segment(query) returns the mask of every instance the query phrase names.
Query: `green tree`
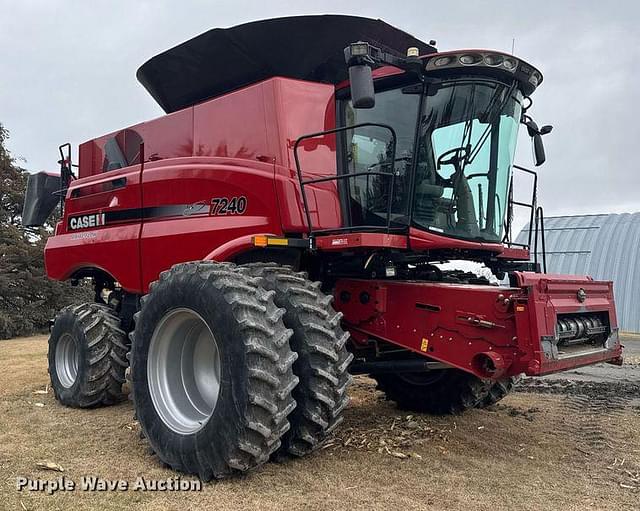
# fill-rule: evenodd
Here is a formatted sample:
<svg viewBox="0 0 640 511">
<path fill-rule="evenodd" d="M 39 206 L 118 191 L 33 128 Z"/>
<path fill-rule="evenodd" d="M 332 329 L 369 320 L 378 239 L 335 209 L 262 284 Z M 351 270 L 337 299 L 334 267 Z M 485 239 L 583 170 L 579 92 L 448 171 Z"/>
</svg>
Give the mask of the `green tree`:
<svg viewBox="0 0 640 511">
<path fill-rule="evenodd" d="M 5 145 L 8 138 L 8 132 L 0 123 L 0 338 L 8 338 L 20 335 L 27 335 L 46 330 L 49 319 L 53 317 L 59 309 L 69 304 L 86 300 L 87 291 L 83 288 L 72 288 L 69 284 L 52 281 L 47 278 L 44 269 L 43 251 L 51 226 L 36 228 L 25 228 L 20 224 L 28 173 L 20 167 Z"/>
</svg>

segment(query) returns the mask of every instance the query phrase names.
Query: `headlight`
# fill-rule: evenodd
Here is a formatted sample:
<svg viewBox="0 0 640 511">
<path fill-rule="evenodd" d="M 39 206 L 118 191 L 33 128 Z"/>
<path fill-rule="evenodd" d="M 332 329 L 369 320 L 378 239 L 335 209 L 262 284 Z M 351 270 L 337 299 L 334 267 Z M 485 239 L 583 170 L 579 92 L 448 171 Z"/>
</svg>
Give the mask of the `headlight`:
<svg viewBox="0 0 640 511">
<path fill-rule="evenodd" d="M 494 67 L 494 66 L 498 66 L 503 63 L 504 59 L 505 58 L 501 55 L 491 54 L 484 56 L 484 61 L 486 65 Z"/>
<path fill-rule="evenodd" d="M 460 63 L 464 65 L 474 65 L 479 63 L 482 59 L 481 55 L 475 54 L 466 54 L 459 57 L 459 59 Z"/>
<path fill-rule="evenodd" d="M 517 66 L 517 61 L 513 59 L 509 58 L 505 58 L 502 64 L 504 66 L 503 67 L 509 71 L 515 71 L 515 70 Z"/>
<path fill-rule="evenodd" d="M 369 44 L 365 42 L 359 41 L 355 43 L 351 43 L 350 48 L 351 56 L 365 56 L 369 54 Z"/>
<path fill-rule="evenodd" d="M 535 87 L 539 85 L 541 78 L 540 74 L 536 71 L 534 71 L 529 78 L 529 82 Z"/>
<path fill-rule="evenodd" d="M 436 67 L 440 67 L 445 66 L 451 63 L 453 59 L 453 57 L 447 56 L 443 56 L 445 57 L 440 57 L 434 60 L 434 66 Z"/>
</svg>

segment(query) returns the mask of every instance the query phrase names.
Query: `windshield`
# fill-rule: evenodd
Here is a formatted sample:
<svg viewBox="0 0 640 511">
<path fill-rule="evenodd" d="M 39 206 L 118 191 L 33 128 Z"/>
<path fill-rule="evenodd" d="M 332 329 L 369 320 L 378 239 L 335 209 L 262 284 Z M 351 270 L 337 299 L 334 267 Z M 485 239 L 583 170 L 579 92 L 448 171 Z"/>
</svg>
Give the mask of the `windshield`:
<svg viewBox="0 0 640 511">
<path fill-rule="evenodd" d="M 406 226 L 410 219 L 416 227 L 451 236 L 500 243 L 503 234 L 510 174 L 514 155 L 521 110 L 522 94 L 512 86 L 477 78 L 450 81 L 428 87 L 418 120 L 420 89 L 412 86 L 377 92 L 375 108 L 371 109 L 353 109 L 347 101 L 344 122 L 349 125 L 367 122 L 387 124 L 395 129 L 397 140 L 395 162 L 385 167 L 394 171 L 395 181 L 391 204 L 392 226 Z M 367 176 L 348 180 L 348 212 L 352 225 L 381 225 L 386 217 L 390 180 L 379 176 Z M 369 132 L 365 136 L 354 131 L 347 134 L 347 161 L 349 173 L 371 168 L 390 154 L 381 149 L 388 144 L 386 140 L 376 140 Z M 418 145 L 412 215 L 408 212 L 410 178 L 416 138 L 416 126 L 418 126 Z M 377 170 L 385 168 L 379 164 Z"/>
<path fill-rule="evenodd" d="M 429 91 L 423 109 L 420 127 L 413 219 L 417 226 L 453 236 L 499 242 L 502 238 L 507 203 L 510 172 L 515 150 L 520 113 L 521 94 L 507 85 L 491 82 L 468 82 L 459 81 L 445 84 Z"/>
</svg>

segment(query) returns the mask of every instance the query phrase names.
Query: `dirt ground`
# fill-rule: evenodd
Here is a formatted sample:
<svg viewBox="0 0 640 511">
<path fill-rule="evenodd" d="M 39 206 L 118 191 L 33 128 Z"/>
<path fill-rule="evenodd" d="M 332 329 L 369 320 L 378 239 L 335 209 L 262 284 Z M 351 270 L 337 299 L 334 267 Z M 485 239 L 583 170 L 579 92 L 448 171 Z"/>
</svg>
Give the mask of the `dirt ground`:
<svg viewBox="0 0 640 511">
<path fill-rule="evenodd" d="M 46 337 L 38 337 L 0 342 L 0 510 L 101 509 L 183 510 L 196 509 L 461 509 L 469 510 L 506 509 L 533 510 L 640 509 L 640 340 L 627 340 L 630 363 L 621 371 L 611 365 L 538 380 L 525 380 L 518 390 L 490 410 L 476 410 L 457 417 L 433 417 L 402 412 L 383 399 L 369 379 L 358 378 L 351 392 L 352 399 L 343 425 L 322 450 L 306 458 L 281 464 L 271 463 L 245 477 L 206 484 L 198 492 L 122 491 L 59 491 L 53 494 L 15 489 L 18 476 L 52 481 L 62 476 L 79 486 L 82 477 L 89 475 L 132 483 L 141 475 L 148 480 L 174 478 L 176 474 L 162 467 L 140 438 L 130 402 L 95 410 L 71 410 L 57 404 L 47 386 Z M 64 467 L 64 473 L 41 470 L 35 464 L 49 461 Z"/>
</svg>

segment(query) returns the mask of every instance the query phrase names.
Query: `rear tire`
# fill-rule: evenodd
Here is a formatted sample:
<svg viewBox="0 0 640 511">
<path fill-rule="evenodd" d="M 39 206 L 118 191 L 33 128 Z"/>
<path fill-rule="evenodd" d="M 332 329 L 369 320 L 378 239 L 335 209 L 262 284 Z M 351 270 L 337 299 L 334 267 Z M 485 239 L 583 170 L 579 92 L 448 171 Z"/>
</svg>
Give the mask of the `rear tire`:
<svg viewBox="0 0 640 511">
<path fill-rule="evenodd" d="M 485 408 L 493 405 L 505 398 L 520 381 L 521 377 L 508 377 L 494 382 L 490 387 L 487 395 L 478 406 L 478 408 Z"/>
<path fill-rule="evenodd" d="M 109 307 L 93 303 L 86 303 L 81 305 L 70 306 L 62 310 L 55 320 L 49 340 L 48 363 L 52 389 L 57 400 L 65 406 L 81 408 L 112 404 L 124 398 L 122 386 L 127 365 L 126 354 L 129 348 L 126 333 L 119 328 L 119 319 Z"/>
<path fill-rule="evenodd" d="M 284 311 L 273 303 L 273 293 L 260 288 L 258 281 L 240 273 L 229 263 L 196 262 L 177 265 L 160 275 L 160 280 L 153 283 L 148 294 L 141 301 L 141 310 L 136 316 L 131 356 L 131 385 L 135 411 L 143 433 L 159 458 L 175 470 L 197 474 L 204 480 L 224 477 L 255 468 L 265 462 L 281 445 L 280 439 L 290 427 L 287 418 L 296 405 L 290 393 L 298 382 L 291 369 L 296 357 L 289 347 L 290 332 L 281 321 Z"/>
<path fill-rule="evenodd" d="M 333 297 L 322 293 L 319 282 L 312 283 L 304 272 L 295 272 L 292 268 L 271 263 L 255 263 L 238 267 L 242 271 L 260 279 L 260 284 L 266 289 L 275 291 L 275 304 L 285 309 L 284 325 L 294 331 L 290 343 L 292 350 L 299 355 L 293 366 L 294 373 L 300 380 L 292 394 L 298 405 L 289 417 L 291 428 L 283 437 L 282 446 L 276 453 L 277 459 L 286 455 L 303 456 L 317 449 L 327 437 L 343 420 L 342 414 L 348 403 L 347 387 L 353 379 L 347 370 L 353 356 L 345 347 L 350 335 L 343 331 L 340 325 L 342 314 L 335 311 L 331 304 Z"/>
<path fill-rule="evenodd" d="M 469 373 L 455 369 L 445 369 L 422 373 L 392 374 L 379 374 L 371 375 L 378 383 L 378 389 L 385 393 L 387 399 L 395 401 L 400 409 L 437 415 L 458 414 L 481 405 L 489 396 L 489 387 L 484 381 Z"/>
</svg>

